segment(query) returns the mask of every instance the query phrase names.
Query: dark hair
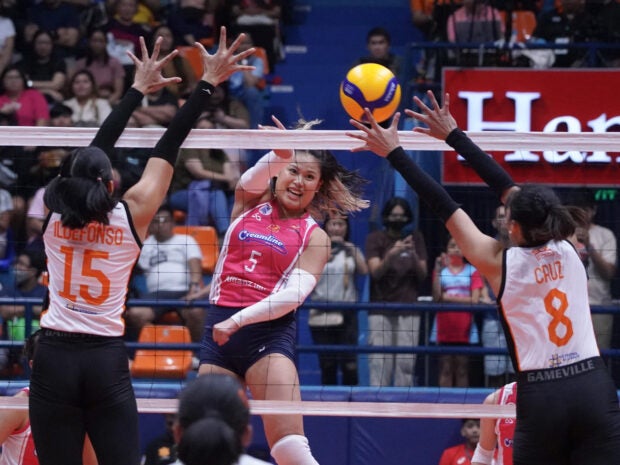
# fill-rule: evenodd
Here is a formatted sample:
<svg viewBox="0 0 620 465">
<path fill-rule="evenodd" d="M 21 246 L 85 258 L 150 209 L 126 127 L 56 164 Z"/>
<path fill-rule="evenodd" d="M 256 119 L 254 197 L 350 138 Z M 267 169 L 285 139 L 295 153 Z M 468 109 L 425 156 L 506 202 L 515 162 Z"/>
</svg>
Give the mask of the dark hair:
<svg viewBox="0 0 620 465">
<path fill-rule="evenodd" d="M 5 75 L 12 71 L 17 71 L 20 75 L 23 85 L 24 90 L 28 88 L 27 77 L 24 71 L 19 67 L 15 65 L 10 65 L 5 68 L 0 78 L 0 82 L 1 92 L 3 93 L 5 92 L 4 83 Z"/>
<path fill-rule="evenodd" d="M 574 233 L 576 227 L 576 223 L 570 210 L 562 204 L 555 192 L 550 188 L 542 185 L 526 184 L 519 190 L 513 192 L 507 199 L 506 206 L 509 211 L 509 218 L 520 224 L 526 247 L 539 246 L 551 240 L 559 240 L 566 239 Z"/>
<path fill-rule="evenodd" d="M 86 49 L 85 56 L 86 62 L 85 60 L 86 66 L 90 66 L 93 62 L 95 58 L 89 45 Z M 104 28 L 93 28 L 88 34 L 89 41 L 95 33 L 100 33 L 104 36 L 107 45 L 107 41 L 108 42 L 107 38 L 107 34 Z M 107 50 L 107 47 L 104 47 L 103 52 L 103 64 L 108 65 L 110 58 L 110 56 Z"/>
<path fill-rule="evenodd" d="M 46 269 L 46 258 L 44 252 L 34 249 L 24 249 L 20 254 L 27 256 L 30 262 L 30 267 L 36 269 L 36 275 L 40 276 L 42 272 Z"/>
<path fill-rule="evenodd" d="M 597 204 L 594 191 L 591 189 L 586 187 L 582 187 L 570 191 L 567 196 L 565 204 L 568 205 L 582 208 L 586 208 L 595 209 Z"/>
<path fill-rule="evenodd" d="M 381 36 L 385 38 L 387 40 L 388 44 L 391 44 L 391 37 L 389 33 L 385 28 L 381 27 L 373 27 L 367 34 L 366 41 L 369 42 L 371 38 L 377 36 Z"/>
<path fill-rule="evenodd" d="M 243 451 L 243 436 L 248 428 L 250 413 L 245 391 L 239 382 L 231 376 L 222 374 L 205 374 L 191 381 L 179 396 L 178 421 L 183 431 L 177 449 L 179 459 L 186 465 L 232 465 L 237 462 Z"/>
<path fill-rule="evenodd" d="M 50 109 L 50 118 L 56 118 L 60 116 L 72 116 L 73 112 L 71 108 L 64 104 L 59 102 L 56 102 Z"/>
<path fill-rule="evenodd" d="M 85 75 L 90 81 L 92 87 L 91 92 L 91 98 L 98 97 L 98 88 L 96 80 L 93 74 L 90 70 L 84 68 L 77 71 L 72 75 L 68 85 L 68 94 L 74 96 L 73 86 L 77 76 L 81 75 Z"/>
<path fill-rule="evenodd" d="M 25 356 L 27 361 L 33 360 L 38 343 L 39 339 L 41 335 L 41 328 L 31 334 L 26 340 L 24 344 L 23 351 L 24 356 Z"/>
<path fill-rule="evenodd" d="M 381 215 L 384 223 L 386 222 L 388 217 L 396 206 L 400 206 L 404 211 L 404 215 L 409 218 L 410 223 L 413 219 L 413 211 L 410 204 L 406 199 L 401 197 L 395 196 L 388 200 L 383 207 Z"/>
<path fill-rule="evenodd" d="M 363 187 L 367 182 L 358 172 L 349 170 L 340 164 L 331 152 L 327 150 L 311 150 L 307 152 L 318 160 L 320 164 L 322 183 L 309 209 L 314 217 L 318 218 L 327 213 L 340 213 L 344 214 L 360 210 L 369 206 L 368 200 L 362 200 Z"/>
<path fill-rule="evenodd" d="M 55 41 L 54 33 L 44 29 L 38 29 L 35 33 L 33 37 L 31 42 L 32 52 L 32 58 L 36 59 L 35 44 L 38 38 L 43 35 L 47 35 L 51 40 L 52 46 L 50 53 L 50 58 L 53 59 L 55 55 L 55 44 L 54 39 Z"/>
<path fill-rule="evenodd" d="M 98 147 L 90 146 L 74 150 L 63 162 L 60 169 L 60 174 L 51 181 L 45 189 L 44 198 L 45 204 L 50 211 L 60 213 L 63 226 L 73 229 L 79 229 L 94 221 L 104 224 L 109 224 L 108 213 L 113 209 L 117 202 L 107 188 L 107 184 L 112 178 L 112 167 L 108 156 Z"/>
<path fill-rule="evenodd" d="M 330 214 L 332 215 L 327 215 L 324 222 L 324 227 L 326 227 L 329 222 L 336 219 L 339 219 L 344 221 L 346 225 L 346 231 L 344 237 L 344 241 L 349 241 L 350 235 L 350 221 L 348 215 L 338 214 Z"/>
<path fill-rule="evenodd" d="M 174 215 L 174 210 L 170 204 L 166 203 L 162 203 L 158 208 L 156 212 L 156 214 L 161 212 L 165 212 L 169 213 L 172 218 Z"/>
</svg>

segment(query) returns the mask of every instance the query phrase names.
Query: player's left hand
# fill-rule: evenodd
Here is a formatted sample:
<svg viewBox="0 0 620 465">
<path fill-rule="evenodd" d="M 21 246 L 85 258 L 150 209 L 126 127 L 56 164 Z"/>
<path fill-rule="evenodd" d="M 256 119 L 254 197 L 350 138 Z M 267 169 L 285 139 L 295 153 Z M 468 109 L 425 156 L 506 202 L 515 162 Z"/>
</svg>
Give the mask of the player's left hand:
<svg viewBox="0 0 620 465">
<path fill-rule="evenodd" d="M 221 346 L 228 342 L 231 336 L 240 329 L 239 325 L 231 318 L 228 319 L 214 325 L 213 330 L 213 340 L 220 346 Z"/>
<path fill-rule="evenodd" d="M 367 151 L 371 151 L 384 158 L 400 145 L 398 131 L 398 125 L 400 117 L 400 113 L 395 114 L 390 125 L 387 129 L 380 126 L 368 108 L 365 108 L 365 117 L 368 122 L 368 126 L 354 119 L 350 119 L 350 123 L 361 132 L 352 133 L 346 131 L 346 135 L 364 142 L 364 146 L 355 147 L 351 149 L 352 152 Z"/>
</svg>

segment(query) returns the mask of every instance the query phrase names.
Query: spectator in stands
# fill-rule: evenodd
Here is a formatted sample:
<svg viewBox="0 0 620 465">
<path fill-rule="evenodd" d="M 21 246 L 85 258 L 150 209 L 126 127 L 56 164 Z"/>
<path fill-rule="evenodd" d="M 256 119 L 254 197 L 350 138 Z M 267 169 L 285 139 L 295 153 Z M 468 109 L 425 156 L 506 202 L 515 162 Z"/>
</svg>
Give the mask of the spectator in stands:
<svg viewBox="0 0 620 465">
<path fill-rule="evenodd" d="M 2 93 L 0 93 L 0 113 L 11 121 L 11 124 L 22 126 L 46 126 L 49 121 L 49 112 L 48 105 L 42 93 L 35 89 L 29 88 L 25 74 L 16 65 L 11 65 L 4 70 L 1 78 L 2 88 Z"/>
<path fill-rule="evenodd" d="M 201 148 L 203 149 L 182 149 L 175 166 L 175 172 L 170 190 L 169 203 L 173 209 L 187 212 L 186 225 L 206 225 L 215 226 L 219 236 L 223 236 L 230 224 L 230 216 L 231 212 L 228 205 L 227 193 L 233 189 L 240 176 L 238 169 L 231 164 L 225 151 L 220 149 Z M 213 129 L 214 125 L 208 117 L 202 115 L 196 123 L 196 129 Z"/>
<path fill-rule="evenodd" d="M 248 111 L 244 104 L 238 99 L 231 96 L 228 90 L 228 83 L 223 83 L 215 88 L 214 94 L 209 104 L 205 110 L 204 115 L 210 118 L 214 122 L 216 129 L 250 129 L 250 116 Z"/>
<path fill-rule="evenodd" d="M 617 270 L 617 241 L 613 231 L 594 222 L 597 211 L 597 203 L 593 191 L 587 187 L 572 192 L 569 196 L 567 204 L 581 208 L 586 214 L 586 224 L 577 228 L 576 235 L 578 242 L 577 249 L 588 272 L 588 295 L 590 305 L 600 305 L 607 306 L 612 305 L 611 284 Z M 607 313 L 596 313 L 591 316 L 598 347 L 602 350 L 611 348 L 614 315 Z"/>
<path fill-rule="evenodd" d="M 70 82 L 70 98 L 64 101 L 64 104 L 72 109 L 72 119 L 74 127 L 100 127 L 107 116 L 111 113 L 112 109 L 108 100 L 98 97 L 98 91 L 94 77 L 90 71 L 83 69 L 73 75 Z"/>
<path fill-rule="evenodd" d="M 499 419 L 489 418 L 482 418 L 480 421 L 480 434 L 477 446 L 471 461 L 472 465 L 485 465 L 493 463 L 495 465 L 512 465 L 513 461 L 513 449 L 516 421 L 514 418 L 503 418 Z M 487 396 L 484 401 L 484 405 L 516 405 L 517 389 L 517 384 L 513 382 L 501 387 Z"/>
<path fill-rule="evenodd" d="M 504 38 L 504 25 L 499 11 L 488 3 L 478 0 L 463 0 L 463 5 L 448 17 L 447 24 L 447 38 L 449 42 L 456 43 L 483 44 L 497 41 Z M 468 49 L 457 49 L 452 51 L 456 56 L 457 65 L 474 66 L 479 64 L 478 50 L 474 50 L 472 54 Z M 485 53 L 483 64 L 487 65 L 496 64 L 496 54 Z"/>
<path fill-rule="evenodd" d="M 153 93 L 146 96 L 143 100 L 141 105 L 132 113 L 132 120 L 136 122 L 137 127 L 167 127 L 179 108 L 178 99 L 165 87 Z"/>
<path fill-rule="evenodd" d="M 133 18 L 138 9 L 138 4 L 137 0 L 116 0 L 113 4 L 110 10 L 112 15 L 105 27 L 108 39 L 107 49 L 109 54 L 119 60 L 125 70 L 125 83 L 124 88 L 130 88 L 134 68 L 133 63 L 126 53 L 128 51 L 134 53 L 139 59 L 141 52 L 139 41 L 140 37 L 144 37 L 147 43 L 150 43 L 150 34 L 148 29 L 141 24 L 134 22 Z"/>
<path fill-rule="evenodd" d="M 487 281 L 485 279 L 485 286 L 481 299 L 481 303 L 494 304 L 493 308 L 484 314 L 481 338 L 483 347 L 488 348 L 507 348 L 506 338 L 498 316 L 497 299 Z M 515 371 L 509 356 L 505 355 L 494 354 L 484 356 L 484 373 L 487 379 L 488 386 L 493 387 L 498 387 L 506 383 L 508 378 L 514 377 Z M 510 242 L 506 220 L 506 209 L 504 205 L 499 205 L 496 209 L 492 224 L 497 233 L 495 238 L 507 248 L 510 246 Z"/>
<path fill-rule="evenodd" d="M 463 419 L 460 432 L 462 437 L 464 438 L 464 442 L 455 446 L 450 447 L 444 450 L 439 461 L 439 465 L 471 465 L 472 461 L 472 457 L 478 443 L 480 436 L 480 420 L 476 419 Z"/>
<path fill-rule="evenodd" d="M 330 214 L 325 221 L 324 227 L 330 239 L 331 245 L 331 255 L 311 296 L 312 301 L 335 304 L 339 302 L 356 302 L 358 298 L 356 280 L 358 276 L 368 274 L 368 267 L 363 252 L 349 240 L 349 220 L 347 216 L 339 214 Z M 315 344 L 332 345 L 358 345 L 358 322 L 356 312 L 351 310 L 344 311 L 311 309 L 308 321 L 312 335 Z M 342 374 L 342 385 L 358 385 L 357 357 L 355 353 L 336 352 L 324 352 L 319 354 L 321 373 L 321 384 L 326 385 L 338 385 L 338 371 Z"/>
<path fill-rule="evenodd" d="M 13 53 L 15 45 L 16 32 L 14 23 L 10 15 L 10 9 L 1 4 L 0 5 L 0 73 L 2 73 L 7 66 L 13 62 Z"/>
<path fill-rule="evenodd" d="M 369 54 L 359 59 L 357 64 L 362 63 L 375 63 L 380 64 L 388 68 L 397 76 L 399 76 L 401 64 L 401 58 L 391 52 L 391 37 L 388 31 L 381 27 L 374 27 L 367 33 L 366 44 Z"/>
<path fill-rule="evenodd" d="M 427 254 L 424 238 L 418 230 L 406 234 L 405 227 L 413 221 L 413 211 L 408 201 L 400 197 L 393 197 L 385 205 L 382 211 L 382 218 L 385 229 L 373 232 L 366 239 L 366 254 L 371 281 L 370 300 L 377 303 L 392 302 L 413 304 L 417 300 L 419 287 L 427 276 Z M 372 346 L 393 346 L 412 347 L 419 345 L 420 327 L 420 312 L 397 310 L 378 310 L 369 311 L 368 322 L 368 343 Z M 400 354 L 382 353 L 369 355 L 370 382 L 372 386 L 414 386 L 415 354 Z"/>
<path fill-rule="evenodd" d="M 146 299 L 180 299 L 201 287 L 203 282 L 201 263 L 202 253 L 197 243 L 191 236 L 174 233 L 173 211 L 169 206 L 164 204 L 158 210 L 154 217 L 149 230 L 150 234 L 144 241 L 142 250 L 137 263 L 139 267 L 146 275 L 146 284 L 148 293 L 142 297 Z M 176 311 L 189 329 L 193 342 L 200 342 L 202 333 L 204 317 L 204 312 L 202 308 L 138 307 L 128 307 L 127 312 L 128 326 L 139 333 L 140 329 L 147 324 L 153 323 L 167 312 Z"/>
<path fill-rule="evenodd" d="M 55 48 L 60 58 L 75 58 L 78 53 L 79 42 L 81 38 L 80 31 L 80 12 L 78 7 L 70 2 L 59 0 L 43 0 L 41 2 L 28 8 L 27 23 L 24 28 L 23 34 L 26 43 L 32 43 L 37 32 L 40 31 L 46 31 L 52 35 Z"/>
<path fill-rule="evenodd" d="M 15 259 L 16 253 L 16 246 L 14 233 L 11 227 L 11 218 L 13 210 L 13 202 L 10 193 L 4 189 L 0 189 L 0 289 L 6 288 L 9 289 L 14 286 L 12 269 L 11 268 Z"/>
<path fill-rule="evenodd" d="M 179 76 L 183 80 L 179 83 L 174 82 L 167 86 L 168 91 L 178 99 L 187 97 L 195 87 L 197 81 L 195 73 L 187 59 L 179 54 L 172 59 L 163 70 L 164 77 Z M 176 47 L 175 39 L 170 28 L 165 25 L 161 25 L 153 31 L 153 38 L 162 37 L 161 48 L 161 53 L 167 54 L 173 51 Z"/>
<path fill-rule="evenodd" d="M 89 32 L 85 57 L 76 61 L 73 72 L 83 69 L 87 69 L 93 74 L 100 97 L 108 100 L 111 105 L 117 104 L 124 92 L 125 70 L 118 59 L 108 53 L 107 48 L 108 41 L 107 36 L 104 30 L 100 28 L 96 28 Z"/>
<path fill-rule="evenodd" d="M 174 428 L 179 460 L 173 465 L 202 465 L 207 463 L 211 465 L 268 465 L 268 463 L 245 454 L 244 449 L 250 444 L 252 437 L 249 404 L 244 387 L 232 376 L 221 374 L 204 374 L 189 383 L 181 393 L 179 399 L 177 418 Z"/>
<path fill-rule="evenodd" d="M 281 30 L 282 8 L 282 0 L 234 0 L 231 4 L 231 26 L 238 32 L 245 32 L 251 34 L 256 45 L 265 49 L 267 56 L 269 65 L 269 69 L 274 70 L 278 60 L 283 57 L 283 50 Z"/>
<path fill-rule="evenodd" d="M 461 0 L 450 1 L 444 0 L 410 0 L 410 4 L 413 24 L 422 32 L 427 40 L 431 41 L 436 40 L 443 41 L 447 41 L 447 35 L 446 24 L 449 16 L 462 4 Z"/>
<path fill-rule="evenodd" d="M 584 8 L 585 2 L 581 0 L 559 0 L 553 10 L 542 13 L 538 19 L 536 28 L 533 34 L 534 38 L 551 44 L 562 45 L 567 45 L 578 42 L 585 42 L 590 39 L 589 35 L 592 19 L 588 11 Z M 569 48 L 571 49 L 554 49 L 555 57 L 554 67 L 574 67 L 585 66 L 584 61 L 587 53 L 586 49 Z"/>
<path fill-rule="evenodd" d="M 31 84 L 29 86 L 42 92 L 49 103 L 59 102 L 64 99 L 63 92 L 66 81 L 66 66 L 65 61 L 61 59 L 56 55 L 53 40 L 51 35 L 48 31 L 42 30 L 37 30 L 33 39 L 33 51 L 16 64 L 27 77 Z"/>
<path fill-rule="evenodd" d="M 159 436 L 150 441 L 146 446 L 144 455 L 142 459 L 142 465 L 169 465 L 174 463 L 177 459 L 176 448 L 173 427 L 175 420 L 175 414 L 165 414 L 164 418 L 165 422 L 165 431 Z"/>
<path fill-rule="evenodd" d="M 196 42 L 200 42 L 207 46 L 213 45 L 214 35 L 214 17 L 212 9 L 210 7 L 211 1 L 205 0 L 179 0 L 176 6 L 172 8 L 168 14 L 168 19 L 167 23 L 175 36 L 179 41 L 179 45 L 192 45 Z"/>
<path fill-rule="evenodd" d="M 603 66 L 608 67 L 620 67 L 620 30 L 617 28 L 620 23 L 620 3 L 615 0 L 604 0 L 595 2 L 586 2 L 592 22 L 589 34 L 593 40 L 614 45 L 619 48 L 611 49 L 599 50 L 598 54 L 602 61 Z"/>
<path fill-rule="evenodd" d="M 241 71 L 233 74 L 228 81 L 228 87 L 230 95 L 238 99 L 244 104 L 248 111 L 250 116 L 250 128 L 254 129 L 263 124 L 264 114 L 264 96 L 263 91 L 265 87 L 265 79 L 264 62 L 255 54 L 247 58 L 247 64 L 255 68 L 251 71 Z M 246 50 L 254 46 L 253 40 L 250 34 L 246 33 L 240 48 L 242 50 Z"/>
<path fill-rule="evenodd" d="M 433 274 L 433 301 L 438 302 L 456 304 L 475 304 L 479 303 L 484 283 L 482 276 L 473 266 L 466 262 L 460 249 L 454 239 L 449 237 L 445 251 L 436 259 Z M 479 341 L 478 331 L 472 314 L 468 312 L 454 312 L 442 311 L 437 313 L 435 319 L 436 333 L 433 338 L 440 345 L 468 345 Z M 439 387 L 469 387 L 469 356 L 461 354 L 440 354 L 439 359 Z"/>
<path fill-rule="evenodd" d="M 42 304 L 48 288 L 39 282 L 41 275 L 46 268 L 45 257 L 43 251 L 25 251 L 18 255 L 13 267 L 14 285 L 0 290 L 0 297 L 19 298 L 33 298 L 40 299 Z M 26 305 L 14 303 L 0 305 L 0 315 L 6 324 L 8 339 L 22 343 L 25 339 L 25 321 Z M 39 328 L 39 319 L 42 308 L 40 304 L 32 307 L 32 332 Z"/>
</svg>

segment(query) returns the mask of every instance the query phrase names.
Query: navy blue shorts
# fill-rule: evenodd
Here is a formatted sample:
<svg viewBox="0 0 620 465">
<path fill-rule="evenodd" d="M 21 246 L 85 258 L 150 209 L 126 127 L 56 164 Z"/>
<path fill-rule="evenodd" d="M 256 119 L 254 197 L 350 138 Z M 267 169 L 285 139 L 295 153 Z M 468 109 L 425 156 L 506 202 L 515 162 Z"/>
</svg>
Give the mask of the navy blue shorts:
<svg viewBox="0 0 620 465">
<path fill-rule="evenodd" d="M 212 333 L 214 325 L 227 319 L 240 309 L 234 308 L 211 306 L 207 312 L 206 324 L 200 350 L 200 358 L 201 364 L 212 364 L 226 369 L 244 378 L 246 371 L 260 359 L 270 354 L 280 354 L 285 356 L 295 363 L 296 354 L 295 350 L 296 340 L 296 320 L 293 311 L 278 319 L 246 326 L 233 334 L 227 343 L 222 346 L 217 345 L 213 340 Z"/>
</svg>

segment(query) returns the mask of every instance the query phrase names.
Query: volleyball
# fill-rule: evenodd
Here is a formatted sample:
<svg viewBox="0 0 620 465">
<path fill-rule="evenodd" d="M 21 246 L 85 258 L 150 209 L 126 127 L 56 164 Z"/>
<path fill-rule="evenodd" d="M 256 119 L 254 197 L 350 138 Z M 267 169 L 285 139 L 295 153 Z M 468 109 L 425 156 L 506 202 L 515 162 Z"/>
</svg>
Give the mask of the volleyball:
<svg viewBox="0 0 620 465">
<path fill-rule="evenodd" d="M 396 110 L 400 102 L 401 94 L 401 88 L 395 76 L 390 69 L 375 63 L 365 63 L 356 66 L 349 70 L 345 78 L 340 85 L 340 100 L 346 112 L 354 119 L 364 122 L 364 107 L 368 108 L 378 122 L 382 122 L 390 118 Z"/>
</svg>

